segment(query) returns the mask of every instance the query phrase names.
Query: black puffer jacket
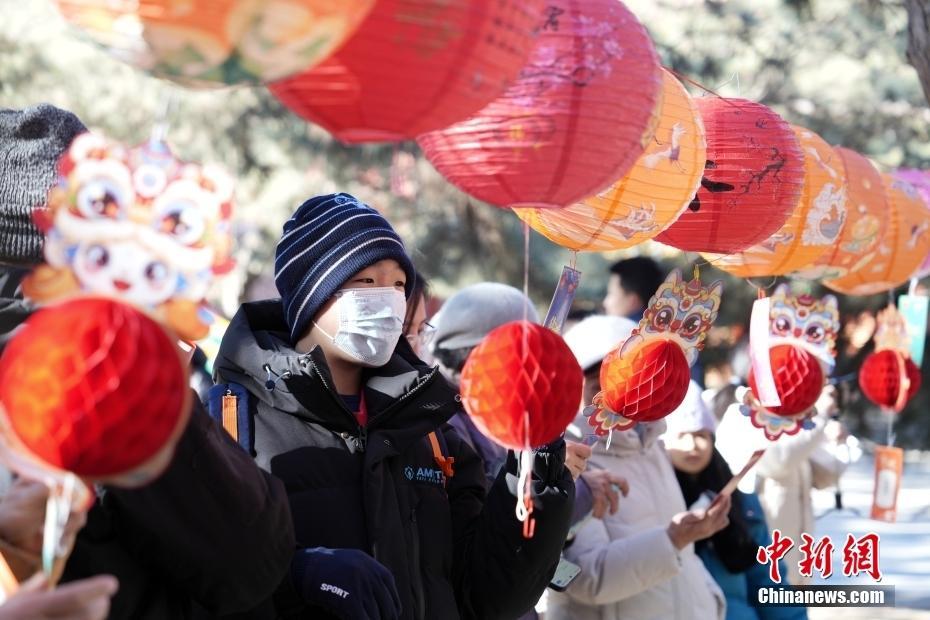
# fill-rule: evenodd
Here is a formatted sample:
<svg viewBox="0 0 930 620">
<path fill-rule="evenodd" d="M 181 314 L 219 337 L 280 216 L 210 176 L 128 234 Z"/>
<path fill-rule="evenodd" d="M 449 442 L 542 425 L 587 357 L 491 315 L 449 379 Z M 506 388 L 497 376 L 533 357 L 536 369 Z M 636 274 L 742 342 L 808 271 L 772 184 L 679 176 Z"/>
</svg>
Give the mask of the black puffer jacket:
<svg viewBox="0 0 930 620">
<path fill-rule="evenodd" d="M 402 337 L 393 358 L 383 367 L 366 371 L 364 392 L 369 418 L 368 428 L 362 428 L 331 387 L 333 382 L 320 348 L 301 356 L 289 344 L 280 300 L 243 305 L 227 331 L 215 368 L 219 385 L 229 381 L 243 386 L 251 393 L 250 406 L 254 422 L 253 451 L 259 465 L 284 481 L 290 500 L 297 541 L 299 547 L 356 548 L 367 552 L 393 572 L 406 618 L 515 618 L 533 606 L 554 573 L 569 524 L 574 488 L 561 454 L 538 458 L 535 515 L 537 519 L 535 537 L 527 541 L 522 535 L 522 524 L 514 517 L 515 460 L 512 456 L 489 492 L 485 492 L 485 474 L 480 459 L 446 422 L 460 407 L 458 394 L 438 373 L 418 360 Z M 438 467 L 427 434 L 435 430 L 454 460 L 454 476 L 446 481 Z M 266 390 L 267 367 L 281 378 L 273 390 Z"/>
</svg>

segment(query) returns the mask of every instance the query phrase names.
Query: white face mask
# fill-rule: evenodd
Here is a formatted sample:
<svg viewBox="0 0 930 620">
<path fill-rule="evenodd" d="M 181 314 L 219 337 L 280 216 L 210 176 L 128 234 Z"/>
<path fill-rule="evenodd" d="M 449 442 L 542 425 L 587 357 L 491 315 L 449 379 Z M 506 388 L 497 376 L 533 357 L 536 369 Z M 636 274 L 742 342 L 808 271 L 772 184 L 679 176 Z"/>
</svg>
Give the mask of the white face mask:
<svg viewBox="0 0 930 620">
<path fill-rule="evenodd" d="M 343 289 L 337 292 L 335 305 L 339 315 L 339 326 L 335 335 L 331 335 L 314 323 L 342 351 L 366 367 L 379 367 L 385 364 L 390 358 L 402 333 L 404 315 L 406 311 L 406 301 L 404 293 L 392 287 L 379 287 L 377 288 Z"/>
</svg>

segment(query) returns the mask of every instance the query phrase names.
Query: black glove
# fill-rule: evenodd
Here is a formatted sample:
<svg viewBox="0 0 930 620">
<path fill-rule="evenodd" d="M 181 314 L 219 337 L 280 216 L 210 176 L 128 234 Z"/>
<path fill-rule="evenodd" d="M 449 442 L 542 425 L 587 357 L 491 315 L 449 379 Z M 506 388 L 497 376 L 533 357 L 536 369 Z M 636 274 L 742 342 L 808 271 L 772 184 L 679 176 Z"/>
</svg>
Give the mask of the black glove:
<svg viewBox="0 0 930 620">
<path fill-rule="evenodd" d="M 570 474 L 564 464 L 565 462 L 566 446 L 564 438 L 560 437 L 550 443 L 534 450 L 534 455 L 532 478 L 534 492 L 539 493 L 550 487 L 558 487 L 560 482 L 567 476 L 571 478 Z M 517 491 L 519 454 L 511 451 L 505 464 L 507 485 L 510 493 L 516 497 L 522 497 L 522 491 Z"/>
<path fill-rule="evenodd" d="M 299 550 L 291 562 L 291 579 L 306 604 L 324 609 L 340 618 L 368 620 L 394 620 L 400 617 L 401 605 L 392 574 L 382 565 L 364 552 L 353 549 L 331 549 L 319 547 Z"/>
</svg>

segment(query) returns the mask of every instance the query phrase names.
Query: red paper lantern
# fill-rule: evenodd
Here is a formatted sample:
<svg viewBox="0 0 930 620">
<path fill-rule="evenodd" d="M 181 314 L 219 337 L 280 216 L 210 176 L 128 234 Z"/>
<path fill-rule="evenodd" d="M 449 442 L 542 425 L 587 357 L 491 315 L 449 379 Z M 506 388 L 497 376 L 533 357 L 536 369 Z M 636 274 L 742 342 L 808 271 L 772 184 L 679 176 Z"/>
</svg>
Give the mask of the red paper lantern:
<svg viewBox="0 0 930 620">
<path fill-rule="evenodd" d="M 769 411 L 780 416 L 788 417 L 807 412 L 814 406 L 823 389 L 825 378 L 823 370 L 817 358 L 803 348 L 787 344 L 780 344 L 769 349 L 771 367 L 777 393 L 782 404 L 776 407 L 765 407 Z M 758 399 L 759 394 L 754 374 L 751 369 L 748 379 L 750 388 Z"/>
<path fill-rule="evenodd" d="M 767 106 L 746 100 L 705 97 L 696 100 L 705 125 L 707 144 L 707 161 L 700 189 L 688 208 L 674 224 L 656 237 L 658 241 L 683 250 L 727 254 L 741 251 L 766 240 L 783 226 L 791 214 L 800 197 L 804 180 L 804 158 L 797 139 L 790 125 Z"/>
<path fill-rule="evenodd" d="M 550 330 L 528 322 L 518 321 L 506 324 L 492 331 L 469 355 L 461 375 L 461 392 L 465 408 L 478 428 L 489 438 L 507 448 L 518 450 L 545 445 L 557 438 L 576 415 L 582 395 L 583 374 L 573 354 L 560 336 Z"/>
<path fill-rule="evenodd" d="M 539 34 L 528 62 L 517 79 L 502 96 L 464 122 L 420 136 L 418 142 L 429 160 L 448 181 L 475 198 L 500 207 L 565 207 L 597 193 L 629 171 L 653 136 L 659 116 L 662 76 L 658 58 L 648 34 L 632 13 L 618 0 L 552 0 L 537 21 Z"/>
<path fill-rule="evenodd" d="M 20 450 L 54 468 L 95 480 L 104 480 L 137 472 L 157 461 L 166 463 L 189 414 L 188 377 L 175 344 L 157 322 L 130 306 L 108 298 L 77 298 L 36 311 L 9 343 L 0 358 L 0 404 L 9 441 Z"/>
<path fill-rule="evenodd" d="M 343 142 L 396 141 L 415 138 L 418 134 L 454 124 L 479 110 L 503 92 L 522 67 L 532 45 L 533 29 L 543 8 L 540 0 L 380 0 L 352 38 L 329 59 L 307 71 L 269 86 L 272 93 L 296 114 L 326 129 Z"/>
<path fill-rule="evenodd" d="M 921 371 L 910 358 L 895 350 L 885 349 L 871 353 L 863 362 L 859 375 L 859 384 L 862 391 L 868 399 L 879 406 L 896 413 L 901 411 L 909 400 L 913 398 L 921 386 Z"/>
<path fill-rule="evenodd" d="M 648 341 L 636 351 L 621 353 L 624 347 L 619 347 L 605 357 L 601 368 L 600 377 L 604 404 L 612 411 L 634 422 L 643 422 L 661 419 L 676 409 L 685 398 L 690 381 L 690 366 L 680 345 L 670 340 L 654 339 Z"/>
</svg>

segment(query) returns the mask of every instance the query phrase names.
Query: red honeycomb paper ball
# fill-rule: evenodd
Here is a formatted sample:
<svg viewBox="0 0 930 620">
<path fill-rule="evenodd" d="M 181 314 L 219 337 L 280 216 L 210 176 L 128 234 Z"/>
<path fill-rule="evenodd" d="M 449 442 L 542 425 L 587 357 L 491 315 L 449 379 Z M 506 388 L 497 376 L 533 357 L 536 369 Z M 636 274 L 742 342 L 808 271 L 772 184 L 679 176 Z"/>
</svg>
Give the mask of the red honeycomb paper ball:
<svg viewBox="0 0 930 620">
<path fill-rule="evenodd" d="M 776 407 L 766 407 L 774 414 L 787 417 L 806 412 L 812 408 L 822 392 L 825 380 L 824 372 L 817 358 L 803 348 L 787 344 L 780 344 L 769 349 L 769 356 L 777 393 L 782 404 Z M 754 373 L 750 371 L 748 381 L 754 395 L 760 398 Z"/>
<path fill-rule="evenodd" d="M 577 414 L 582 394 L 583 373 L 573 354 L 560 336 L 548 329 L 528 322 L 518 321 L 503 325 L 492 331 L 469 355 L 461 375 L 461 392 L 465 408 L 478 428 L 488 437 L 502 446 L 512 449 L 523 449 L 528 445 L 535 448 L 549 443 L 558 437 Z M 524 413 L 528 414 L 528 437 L 524 423 Z"/>
<path fill-rule="evenodd" d="M 919 390 L 921 383 L 920 370 L 910 358 L 890 349 L 873 352 L 864 360 L 859 375 L 859 384 L 862 391 L 869 400 L 882 407 L 899 412 L 904 406 Z M 905 392 L 904 381 L 910 381 Z"/>
<path fill-rule="evenodd" d="M 129 305 L 105 298 L 78 298 L 41 309 L 31 316 L 7 346 L 0 358 L 0 401 L 16 443 L 46 464 L 96 481 L 130 472 L 157 458 L 179 433 L 189 413 L 187 373 L 175 344 L 158 323 Z"/>
<path fill-rule="evenodd" d="M 674 411 L 684 400 L 690 382 L 690 366 L 680 346 L 672 341 L 659 339 L 647 341 L 642 345 L 621 355 L 622 348 L 618 348 L 605 358 L 601 368 L 600 377 L 604 403 L 613 411 L 628 419 L 640 422 L 659 420 Z"/>
</svg>

